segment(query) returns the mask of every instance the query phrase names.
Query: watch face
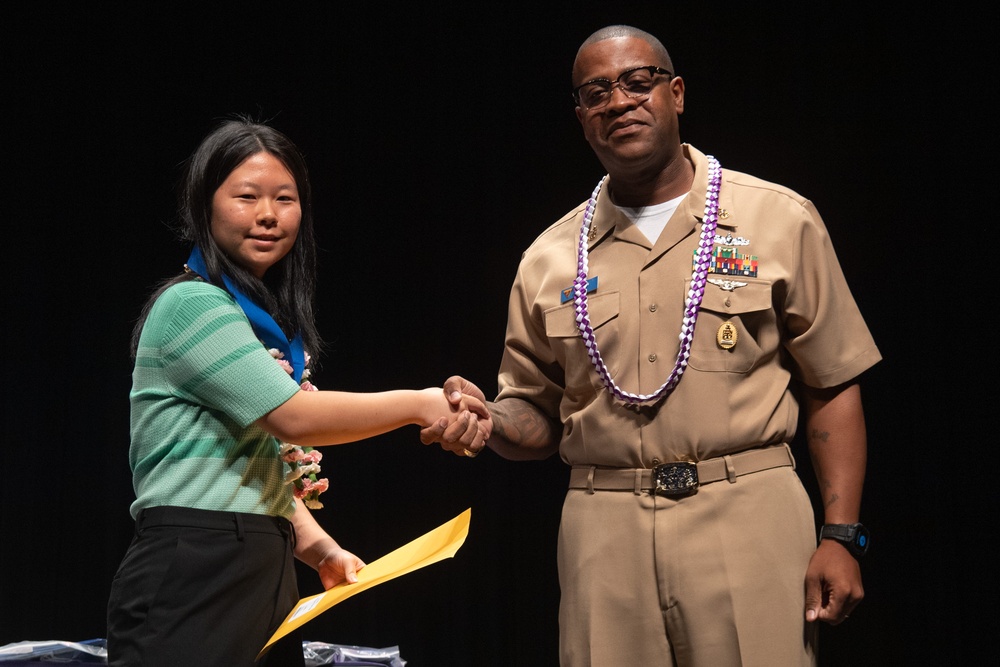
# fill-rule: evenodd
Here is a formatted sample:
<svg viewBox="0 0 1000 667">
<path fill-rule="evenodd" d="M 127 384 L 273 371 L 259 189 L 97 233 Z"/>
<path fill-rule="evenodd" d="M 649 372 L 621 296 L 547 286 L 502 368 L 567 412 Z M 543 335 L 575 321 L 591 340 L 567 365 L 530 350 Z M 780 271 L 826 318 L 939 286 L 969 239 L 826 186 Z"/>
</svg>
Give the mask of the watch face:
<svg viewBox="0 0 1000 667">
<path fill-rule="evenodd" d="M 870 544 L 870 538 L 868 530 L 860 523 L 854 524 L 828 524 L 823 526 L 821 536 L 823 538 L 832 539 L 842 543 L 858 559 L 866 554 Z"/>
<path fill-rule="evenodd" d="M 867 552 L 869 545 L 869 534 L 867 529 L 861 524 L 854 525 L 855 533 L 852 543 L 852 551 L 858 556 L 862 556 Z"/>
</svg>

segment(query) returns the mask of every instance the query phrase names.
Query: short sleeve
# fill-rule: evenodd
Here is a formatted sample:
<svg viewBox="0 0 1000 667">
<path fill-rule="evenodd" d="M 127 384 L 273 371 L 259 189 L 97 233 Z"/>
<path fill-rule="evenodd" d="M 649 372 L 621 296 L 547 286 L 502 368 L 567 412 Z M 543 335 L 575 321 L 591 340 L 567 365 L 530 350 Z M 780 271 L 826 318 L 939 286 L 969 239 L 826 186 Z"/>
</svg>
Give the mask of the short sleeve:
<svg viewBox="0 0 1000 667">
<path fill-rule="evenodd" d="M 795 239 L 796 248 L 795 275 L 791 278 L 785 306 L 786 347 L 795 363 L 795 374 L 807 385 L 821 388 L 834 386 L 855 378 L 880 360 L 881 356 L 846 281 L 825 226 L 812 203 L 807 201 L 804 206 L 808 218 Z"/>
<path fill-rule="evenodd" d="M 141 335 L 136 365 L 159 365 L 167 383 L 178 396 L 226 414 L 242 427 L 247 426 L 289 399 L 300 387 L 276 362 L 255 335 L 245 315 L 228 293 L 212 285 L 193 280 L 170 287 L 155 303 Z"/>
</svg>

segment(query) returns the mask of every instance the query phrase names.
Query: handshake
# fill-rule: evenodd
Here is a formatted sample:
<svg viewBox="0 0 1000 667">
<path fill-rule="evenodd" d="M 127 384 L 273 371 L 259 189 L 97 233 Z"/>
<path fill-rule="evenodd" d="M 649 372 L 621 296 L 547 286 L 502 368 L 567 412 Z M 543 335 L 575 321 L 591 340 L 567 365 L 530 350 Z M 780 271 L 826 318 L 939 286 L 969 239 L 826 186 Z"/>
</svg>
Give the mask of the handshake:
<svg viewBox="0 0 1000 667">
<path fill-rule="evenodd" d="M 493 429 L 493 421 L 484 393 L 474 384 L 457 376 L 452 376 L 445 383 L 442 389 L 425 390 L 428 391 L 443 391 L 443 398 L 447 402 L 448 414 L 433 421 L 422 429 L 420 433 L 421 442 L 426 445 L 439 443 L 444 450 L 452 452 L 457 455 L 473 458 L 485 449 Z"/>
</svg>

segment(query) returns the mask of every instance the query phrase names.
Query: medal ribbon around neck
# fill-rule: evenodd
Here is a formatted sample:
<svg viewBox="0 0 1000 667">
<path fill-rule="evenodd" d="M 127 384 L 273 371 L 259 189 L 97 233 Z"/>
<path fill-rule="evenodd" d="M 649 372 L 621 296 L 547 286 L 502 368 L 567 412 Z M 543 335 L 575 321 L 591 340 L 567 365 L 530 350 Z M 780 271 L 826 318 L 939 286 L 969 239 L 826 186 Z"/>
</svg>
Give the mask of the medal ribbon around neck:
<svg viewBox="0 0 1000 667">
<path fill-rule="evenodd" d="M 223 274 L 222 278 L 227 290 L 234 298 L 249 320 L 255 334 L 267 348 L 276 348 L 284 354 L 283 358 L 291 364 L 293 370 L 292 378 L 300 384 L 305 366 L 305 357 L 301 332 L 297 332 L 294 338 L 289 340 L 281 328 L 270 315 L 241 290 L 227 275 Z M 211 283 L 203 256 L 199 247 L 195 245 L 185 266 L 208 282 Z"/>
<path fill-rule="evenodd" d="M 679 337 L 680 345 L 674 368 L 665 381 L 654 394 L 645 395 L 626 392 L 615 384 L 601 356 L 594 331 L 590 322 L 587 305 L 587 289 L 588 257 L 587 238 L 596 205 L 597 198 L 608 176 L 603 177 L 594 190 L 587 205 L 581 227 L 578 256 L 578 274 L 573 285 L 576 320 L 590 359 L 604 387 L 618 399 L 631 405 L 650 404 L 658 401 L 673 391 L 687 366 L 699 309 L 703 298 L 718 219 L 718 196 L 721 184 L 721 166 L 714 156 L 708 156 L 708 184 L 698 252 L 689 290 L 685 302 L 683 319 Z"/>
</svg>

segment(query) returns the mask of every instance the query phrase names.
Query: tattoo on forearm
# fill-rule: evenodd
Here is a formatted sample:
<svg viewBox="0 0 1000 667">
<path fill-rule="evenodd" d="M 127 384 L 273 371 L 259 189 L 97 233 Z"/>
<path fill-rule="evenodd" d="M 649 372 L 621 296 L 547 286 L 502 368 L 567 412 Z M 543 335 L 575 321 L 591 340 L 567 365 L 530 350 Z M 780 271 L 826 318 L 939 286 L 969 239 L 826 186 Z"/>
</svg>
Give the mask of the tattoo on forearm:
<svg viewBox="0 0 1000 667">
<path fill-rule="evenodd" d="M 552 441 L 553 437 L 558 437 L 558 431 L 556 425 L 545 417 L 535 408 L 529 404 L 511 400 L 500 402 L 494 416 L 494 432 L 509 442 L 524 445 L 535 445 Z"/>
<path fill-rule="evenodd" d="M 831 491 L 832 485 L 828 479 L 820 477 L 818 481 L 821 488 L 821 493 L 823 497 L 823 505 L 828 508 L 839 500 L 839 495 L 835 492 Z"/>
<path fill-rule="evenodd" d="M 809 437 L 810 441 L 820 443 L 825 443 L 828 441 L 830 434 L 828 431 L 822 431 L 814 429 L 810 432 Z"/>
</svg>

